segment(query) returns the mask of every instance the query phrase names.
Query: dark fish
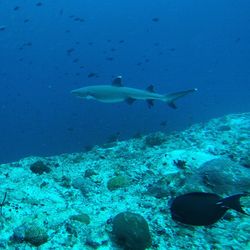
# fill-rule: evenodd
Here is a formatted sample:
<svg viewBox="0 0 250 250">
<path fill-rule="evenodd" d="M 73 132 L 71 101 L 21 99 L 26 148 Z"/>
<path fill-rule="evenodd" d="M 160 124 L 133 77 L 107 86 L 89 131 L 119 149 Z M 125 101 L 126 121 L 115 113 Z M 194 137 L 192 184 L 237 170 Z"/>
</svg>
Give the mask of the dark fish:
<svg viewBox="0 0 250 250">
<path fill-rule="evenodd" d="M 15 11 L 19 10 L 21 8 L 18 6 L 16 6 L 12 9 Z"/>
<path fill-rule="evenodd" d="M 99 74 L 92 72 L 88 74 L 88 78 L 94 77 L 98 77 L 98 75 Z"/>
<path fill-rule="evenodd" d="M 110 135 L 107 139 L 107 143 L 110 143 L 118 141 L 119 138 L 121 134 L 120 132 L 116 132 L 116 133 Z"/>
<path fill-rule="evenodd" d="M 106 60 L 111 61 L 115 60 L 114 59 L 113 57 L 106 57 Z"/>
<path fill-rule="evenodd" d="M 210 225 L 216 222 L 223 217 L 227 210 L 232 209 L 244 214 L 248 214 L 242 209 L 240 202 L 240 197 L 250 195 L 246 193 L 237 194 L 223 199 L 223 198 L 216 194 L 199 192 L 195 192 L 193 193 L 189 193 L 179 196 L 173 200 L 170 208 L 173 221 L 174 220 L 186 224 L 199 226 L 203 226 Z"/>
<path fill-rule="evenodd" d="M 73 48 L 69 48 L 71 49 L 67 49 L 67 54 L 69 55 L 76 50 Z"/>
<path fill-rule="evenodd" d="M 79 58 L 75 58 L 73 61 L 73 63 L 75 63 L 79 62 Z"/>
<path fill-rule="evenodd" d="M 167 121 L 162 121 L 160 124 L 160 126 L 165 127 L 167 126 Z"/>
<path fill-rule="evenodd" d="M 28 43 L 24 43 L 23 46 L 26 46 L 31 47 L 32 45 L 32 43 L 30 42 L 26 42 Z"/>
<path fill-rule="evenodd" d="M 153 18 L 152 19 L 153 22 L 158 22 L 159 20 L 159 18 L 157 17 L 155 17 Z"/>
</svg>

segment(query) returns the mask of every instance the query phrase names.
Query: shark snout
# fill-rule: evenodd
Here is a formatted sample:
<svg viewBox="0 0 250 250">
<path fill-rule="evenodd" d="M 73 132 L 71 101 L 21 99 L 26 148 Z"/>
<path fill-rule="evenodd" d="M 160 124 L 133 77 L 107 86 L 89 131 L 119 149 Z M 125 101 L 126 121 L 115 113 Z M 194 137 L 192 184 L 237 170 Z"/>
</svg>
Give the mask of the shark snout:
<svg viewBox="0 0 250 250">
<path fill-rule="evenodd" d="M 72 90 L 70 93 L 74 95 L 77 95 L 77 91 L 76 90 Z"/>
<path fill-rule="evenodd" d="M 79 97 L 83 96 L 80 94 L 82 93 L 77 90 L 79 89 L 74 89 L 76 90 L 72 90 L 71 93 L 72 94 L 75 96 Z"/>
</svg>

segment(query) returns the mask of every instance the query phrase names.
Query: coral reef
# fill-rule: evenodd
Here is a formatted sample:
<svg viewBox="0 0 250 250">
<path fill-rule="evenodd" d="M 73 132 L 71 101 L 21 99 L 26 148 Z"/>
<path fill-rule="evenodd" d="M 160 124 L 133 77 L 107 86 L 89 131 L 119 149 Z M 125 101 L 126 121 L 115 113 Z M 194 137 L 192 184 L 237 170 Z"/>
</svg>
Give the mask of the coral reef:
<svg viewBox="0 0 250 250">
<path fill-rule="evenodd" d="M 117 249 L 119 243 L 122 248 L 143 249 L 212 249 L 248 249 L 250 245 L 249 239 L 250 217 L 238 213 L 234 211 L 229 211 L 224 218 L 211 227 L 186 227 L 173 221 L 169 209 L 169 205 L 172 199 L 179 195 L 192 191 L 200 191 L 215 192 L 223 197 L 230 195 L 236 192 L 249 191 L 250 176 L 249 172 L 250 132 L 250 113 L 230 115 L 212 120 L 205 124 L 195 124 L 186 130 L 169 134 L 158 133 L 125 141 L 117 141 L 113 144 L 102 146 L 95 146 L 89 151 L 46 157 L 31 156 L 12 163 L 0 165 L 0 177 L 1 181 L 0 200 L 1 215 L 0 220 L 0 248 L 29 250 L 38 248 L 42 250 L 53 249 L 98 249 L 102 250 Z M 246 212 L 250 213 L 250 197 L 245 197 L 240 200 Z"/>
</svg>

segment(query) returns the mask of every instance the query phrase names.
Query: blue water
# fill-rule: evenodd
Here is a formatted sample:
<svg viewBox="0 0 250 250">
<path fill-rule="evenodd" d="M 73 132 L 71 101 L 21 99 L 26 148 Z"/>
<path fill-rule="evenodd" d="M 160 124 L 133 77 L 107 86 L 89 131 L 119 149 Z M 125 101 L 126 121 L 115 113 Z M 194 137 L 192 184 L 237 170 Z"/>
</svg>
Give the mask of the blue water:
<svg viewBox="0 0 250 250">
<path fill-rule="evenodd" d="M 156 1 L 142 0 L 111 1 L 91 0 L 15 1 L 1 0 L 0 5 L 0 126 L 0 162 L 12 161 L 28 155 L 49 155 L 83 150 L 85 146 L 104 143 L 110 135 L 120 132 L 120 139 L 129 138 L 138 132 L 145 133 L 161 130 L 168 132 L 183 129 L 196 122 L 205 122 L 211 118 L 231 113 L 250 111 L 250 2 L 243 0 L 208 0 L 200 1 L 160 0 Z M 129 107 L 126 103 L 106 104 L 78 99 L 70 94 L 70 90 L 91 84 L 109 84 L 115 75 L 123 75 L 124 85 L 143 89 L 152 83 L 158 92 L 165 93 L 197 87 L 199 91 L 178 101 L 178 110 L 172 110 L 164 103 L 156 102 L 154 108 L 148 109 L 146 103 L 139 101 Z M 160 124 L 166 120 L 166 127 Z M 92 72 L 97 75 L 90 78 Z"/>
</svg>

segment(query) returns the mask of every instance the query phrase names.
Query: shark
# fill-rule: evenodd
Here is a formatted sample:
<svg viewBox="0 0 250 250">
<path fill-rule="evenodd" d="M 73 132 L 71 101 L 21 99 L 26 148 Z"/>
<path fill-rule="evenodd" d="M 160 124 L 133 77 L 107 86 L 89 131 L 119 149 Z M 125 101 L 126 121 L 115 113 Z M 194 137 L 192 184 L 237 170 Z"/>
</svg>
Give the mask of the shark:
<svg viewBox="0 0 250 250">
<path fill-rule="evenodd" d="M 125 102 L 131 105 L 137 100 L 143 100 L 147 102 L 149 108 L 151 108 L 156 100 L 161 101 L 167 103 L 169 107 L 176 109 L 177 108 L 175 102 L 176 100 L 189 94 L 197 91 L 197 88 L 166 94 L 160 94 L 155 92 L 153 85 L 148 86 L 146 90 L 123 86 L 122 81 L 122 76 L 118 76 L 113 79 L 112 84 L 108 85 L 98 85 L 88 86 L 72 90 L 71 93 L 76 96 L 86 100 L 93 99 L 105 103 L 112 103 Z"/>
</svg>

